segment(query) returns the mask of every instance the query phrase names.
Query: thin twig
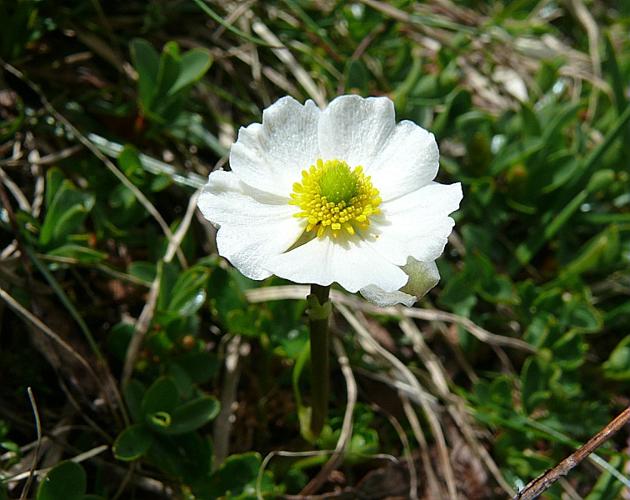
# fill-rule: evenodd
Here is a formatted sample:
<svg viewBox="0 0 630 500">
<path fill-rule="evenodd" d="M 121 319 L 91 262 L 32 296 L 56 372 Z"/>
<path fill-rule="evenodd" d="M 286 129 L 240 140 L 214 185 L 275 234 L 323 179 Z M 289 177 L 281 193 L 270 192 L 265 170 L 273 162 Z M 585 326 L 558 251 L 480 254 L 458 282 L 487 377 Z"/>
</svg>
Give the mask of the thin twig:
<svg viewBox="0 0 630 500">
<path fill-rule="evenodd" d="M 554 467 L 535 479 L 529 483 L 515 496 L 515 500 L 530 500 L 536 498 L 540 495 L 559 479 L 567 474 L 586 458 L 590 456 L 596 449 L 611 437 L 630 421 L 630 406 L 609 423 L 585 444 Z"/>
<path fill-rule="evenodd" d="M 31 486 L 38 460 L 42 441 L 42 431 L 40 417 L 34 395 L 30 386 L 27 390 L 34 417 L 37 436 L 37 442 L 34 452 L 32 465 L 29 471 L 29 475 L 21 493 L 20 500 L 26 499 Z"/>
</svg>

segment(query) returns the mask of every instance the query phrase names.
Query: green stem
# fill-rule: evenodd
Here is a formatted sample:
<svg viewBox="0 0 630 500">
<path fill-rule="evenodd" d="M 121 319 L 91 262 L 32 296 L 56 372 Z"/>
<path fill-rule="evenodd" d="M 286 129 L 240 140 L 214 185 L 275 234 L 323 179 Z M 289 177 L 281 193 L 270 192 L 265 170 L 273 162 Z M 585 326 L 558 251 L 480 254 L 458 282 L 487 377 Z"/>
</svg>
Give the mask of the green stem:
<svg viewBox="0 0 630 500">
<path fill-rule="evenodd" d="M 323 286 L 312 284 L 311 293 L 307 298 L 309 309 L 310 343 L 312 404 L 310 427 L 311 432 L 314 438 L 319 436 L 326 420 L 328 411 L 330 369 L 329 354 L 329 320 L 331 309 L 329 298 L 330 286 Z"/>
</svg>

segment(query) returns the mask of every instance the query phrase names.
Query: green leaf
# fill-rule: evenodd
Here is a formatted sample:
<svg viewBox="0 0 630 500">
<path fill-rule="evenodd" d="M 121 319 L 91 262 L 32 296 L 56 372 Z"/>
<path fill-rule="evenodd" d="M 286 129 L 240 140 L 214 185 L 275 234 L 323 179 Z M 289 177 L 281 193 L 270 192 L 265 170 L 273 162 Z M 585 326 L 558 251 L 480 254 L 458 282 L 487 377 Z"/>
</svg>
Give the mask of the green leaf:
<svg viewBox="0 0 630 500">
<path fill-rule="evenodd" d="M 540 136 L 541 132 L 541 126 L 537 116 L 534 111 L 528 103 L 521 103 L 520 113 L 521 119 L 523 126 L 523 130 L 527 136 Z"/>
<path fill-rule="evenodd" d="M 580 297 L 576 297 L 565 305 L 560 316 L 562 321 L 567 327 L 571 327 L 581 333 L 596 333 L 601 330 L 603 320 L 599 311 Z"/>
<path fill-rule="evenodd" d="M 172 95 L 200 80 L 210 67 L 212 63 L 212 57 L 206 49 L 199 48 L 195 48 L 182 55 L 180 62 L 180 70 L 176 80 L 168 91 L 168 95 Z"/>
<path fill-rule="evenodd" d="M 610 36 L 610 33 L 604 33 L 603 36 L 605 44 L 606 56 L 604 63 L 608 71 L 606 72 L 610 79 L 616 106 L 620 115 L 628 104 L 628 100 L 626 97 L 625 89 L 627 84 L 620 67 L 615 53 L 615 49 Z"/>
<path fill-rule="evenodd" d="M 553 363 L 565 370 L 572 370 L 577 368 L 582 365 L 588 346 L 583 340 L 583 337 L 574 330 L 564 335 L 551 346 L 554 357 Z"/>
<path fill-rule="evenodd" d="M 161 294 L 162 298 L 160 308 L 164 310 L 175 314 L 179 316 L 188 316 L 194 314 L 204 304 L 206 297 L 206 286 L 208 279 L 208 273 L 206 269 L 197 267 L 191 268 L 180 274 L 175 284 L 170 290 L 164 289 Z M 168 303 L 164 304 L 167 299 Z"/>
<path fill-rule="evenodd" d="M 135 261 L 130 264 L 128 268 L 128 273 L 133 276 L 145 282 L 150 283 L 155 279 L 156 275 L 156 266 L 153 262 Z"/>
<path fill-rule="evenodd" d="M 214 473 L 210 479 L 209 495 L 213 498 L 217 498 L 225 496 L 231 498 L 235 497 L 239 499 L 239 495 L 249 490 L 253 494 L 252 488 L 255 484 L 261 462 L 261 458 L 259 454 L 255 452 L 249 452 L 242 454 L 229 456 L 218 470 Z"/>
<path fill-rule="evenodd" d="M 379 451 L 379 439 L 378 432 L 374 429 L 366 428 L 353 431 L 347 452 L 348 464 L 358 463 L 365 461 L 366 457 Z"/>
<path fill-rule="evenodd" d="M 81 500 L 86 492 L 86 473 L 81 465 L 71 461 L 65 461 L 58 464 L 52 469 L 48 473 L 38 487 L 36 500 Z"/>
<path fill-rule="evenodd" d="M 123 149 L 118 156 L 117 160 L 119 165 L 126 176 L 132 179 L 140 180 L 144 177 L 145 171 L 143 167 L 137 150 L 132 145 L 125 145 Z"/>
<path fill-rule="evenodd" d="M 171 420 L 170 425 L 163 428 L 161 432 L 170 435 L 184 434 L 196 430 L 212 420 L 218 415 L 220 409 L 220 405 L 217 399 L 211 396 L 203 396 L 187 402 L 174 409 L 171 413 Z"/>
<path fill-rule="evenodd" d="M 603 365 L 604 373 L 609 379 L 618 380 L 630 380 L 630 335 L 628 335 L 617 345 L 610 355 L 607 361 Z"/>
<path fill-rule="evenodd" d="M 141 106 L 145 112 L 150 110 L 155 93 L 157 83 L 159 64 L 160 60 L 157 52 L 150 43 L 142 39 L 137 38 L 132 40 L 130 49 L 132 62 L 138 74 L 139 98 Z"/>
<path fill-rule="evenodd" d="M 617 480 L 610 471 L 604 471 L 600 476 L 595 485 L 588 495 L 584 500 L 612 500 L 622 498 L 621 491 L 623 488 L 623 483 Z M 615 456 L 610 461 L 610 467 L 618 470 L 622 470 L 622 460 L 620 456 Z"/>
<path fill-rule="evenodd" d="M 39 244 L 45 247 L 53 247 L 63 243 L 66 238 L 80 226 L 95 203 L 94 195 L 79 190 L 68 180 L 64 180 L 58 185 L 58 176 L 50 170 L 46 178 L 53 179 L 48 186 L 48 190 L 58 186 L 54 194 L 47 195 L 51 201 L 46 213 L 39 237 Z"/>
<path fill-rule="evenodd" d="M 611 225 L 583 245 L 576 257 L 562 269 L 560 273 L 562 277 L 581 274 L 590 271 L 596 271 L 618 263 L 620 259 L 621 245 L 618 225 Z"/>
<path fill-rule="evenodd" d="M 142 402 L 145 395 L 146 389 L 142 383 L 133 379 L 127 383 L 123 389 L 123 395 L 133 421 L 138 422 L 142 421 L 143 417 Z"/>
<path fill-rule="evenodd" d="M 165 412 L 169 413 L 178 405 L 179 397 L 177 387 L 174 381 L 169 377 L 160 377 L 149 387 L 144 396 L 142 402 L 142 411 L 145 417 L 158 412 Z"/>
<path fill-rule="evenodd" d="M 59 168 L 53 167 L 47 171 L 46 176 L 45 204 L 48 209 L 51 205 L 54 197 L 60 188 L 65 178 L 64 174 Z"/>
<path fill-rule="evenodd" d="M 179 393 L 183 399 L 187 399 L 192 397 L 195 388 L 192 379 L 186 370 L 179 364 L 174 362 L 169 362 L 167 369 L 167 374 L 172 378 L 176 385 Z"/>
<path fill-rule="evenodd" d="M 209 479 L 212 454 L 211 444 L 208 438 L 203 437 L 198 433 L 194 432 L 171 437 L 163 435 L 156 439 L 147 454 L 147 459 L 162 471 L 170 476 L 180 478 L 185 482 L 191 483 Z M 215 496 L 204 495 L 197 498 L 219 498 Z"/>
<path fill-rule="evenodd" d="M 94 264 L 102 261 L 107 258 L 107 254 L 103 252 L 98 251 L 91 248 L 75 244 L 66 244 L 46 253 L 50 256 L 74 259 L 83 264 Z"/>
<path fill-rule="evenodd" d="M 529 137 L 521 142 L 509 142 L 495 155 L 495 159 L 490 164 L 489 170 L 492 175 L 497 175 L 513 165 L 524 162 L 533 155 L 542 149 L 544 145 L 544 140 L 540 138 Z"/>
<path fill-rule="evenodd" d="M 153 436 L 148 428 L 143 424 L 135 424 L 125 429 L 116 439 L 113 446 L 113 453 L 116 458 L 123 461 L 132 461 L 137 459 L 145 454 L 153 443 Z"/>
<path fill-rule="evenodd" d="M 529 240 L 519 244 L 514 254 L 516 258 L 510 265 L 510 273 L 513 274 L 532 259 L 549 239 L 555 236 L 558 231 L 567 223 L 587 198 L 591 190 L 599 186 L 589 182 L 588 186 L 584 187 L 585 179 L 595 178 L 594 171 L 599 165 L 602 158 L 613 145 L 620 135 L 627 129 L 627 125 L 630 120 L 630 105 L 615 121 L 603 140 L 596 146 L 580 164 L 579 168 L 559 198 L 554 202 L 549 213 L 552 218 L 542 217 L 543 225 L 532 229 Z"/>
<path fill-rule="evenodd" d="M 171 101 L 168 99 L 170 90 L 178 79 L 181 67 L 181 58 L 178 43 L 171 41 L 164 45 L 160 58 L 156 87 L 157 85 L 155 110 L 161 109 L 165 109 Z"/>
<path fill-rule="evenodd" d="M 213 353 L 203 352 L 191 352 L 182 355 L 176 359 L 178 365 L 182 367 L 188 374 L 194 383 L 198 384 L 202 384 L 207 382 L 218 373 L 220 364 L 217 358 Z"/>
<path fill-rule="evenodd" d="M 130 323 L 120 322 L 112 327 L 107 338 L 107 345 L 108 349 L 119 361 L 124 362 L 124 361 L 128 347 L 135 330 L 134 325 Z M 144 390 L 143 386 L 137 403 L 140 404 Z M 137 382 L 132 380 L 131 383 L 132 383 Z"/>
<path fill-rule="evenodd" d="M 541 367 L 541 364 L 537 358 L 533 356 L 526 360 L 523 366 L 521 376 L 521 396 L 523 405 L 527 413 L 531 414 L 539 403 L 550 397 L 550 393 L 546 388 L 546 380 L 548 376 Z"/>
<path fill-rule="evenodd" d="M 363 94 L 368 93 L 368 86 L 371 79 L 369 72 L 364 63 L 359 59 L 350 59 L 347 63 L 345 69 L 345 87 L 347 91 L 352 90 L 358 91 Z"/>
</svg>

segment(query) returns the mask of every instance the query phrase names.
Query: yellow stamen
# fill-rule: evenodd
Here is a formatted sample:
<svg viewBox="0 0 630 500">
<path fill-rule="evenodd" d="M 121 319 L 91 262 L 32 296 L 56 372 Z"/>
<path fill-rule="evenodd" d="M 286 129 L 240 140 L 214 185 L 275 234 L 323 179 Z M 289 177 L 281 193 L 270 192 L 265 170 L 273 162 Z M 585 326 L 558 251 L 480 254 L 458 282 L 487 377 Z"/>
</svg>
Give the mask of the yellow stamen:
<svg viewBox="0 0 630 500">
<path fill-rule="evenodd" d="M 300 212 L 293 215 L 298 218 L 305 218 L 308 222 L 306 230 L 315 232 L 319 238 L 329 234 L 336 238 L 342 229 L 349 235 L 354 235 L 357 229 L 365 229 L 370 225 L 369 217 L 380 213 L 379 205 L 382 201 L 376 188 L 372 185 L 371 178 L 363 173 L 363 168 L 358 166 L 351 170 L 346 162 L 338 160 L 326 160 L 318 159 L 316 164 L 301 172 L 301 182 L 294 183 L 289 203 L 300 207 Z"/>
</svg>

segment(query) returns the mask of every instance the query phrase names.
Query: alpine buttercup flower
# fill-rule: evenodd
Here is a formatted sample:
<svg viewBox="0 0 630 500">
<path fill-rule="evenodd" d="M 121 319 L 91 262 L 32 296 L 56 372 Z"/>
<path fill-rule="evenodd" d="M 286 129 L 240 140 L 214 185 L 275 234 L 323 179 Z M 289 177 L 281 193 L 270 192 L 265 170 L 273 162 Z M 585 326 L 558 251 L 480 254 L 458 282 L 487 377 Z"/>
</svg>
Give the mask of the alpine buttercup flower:
<svg viewBox="0 0 630 500">
<path fill-rule="evenodd" d="M 360 291 L 368 300 L 383 306 L 398 303 L 411 305 L 438 283 L 439 275 L 435 262 L 442 252 L 455 222 L 448 215 L 458 209 L 462 196 L 461 184 L 446 185 L 433 182 L 438 170 L 439 156 L 437 144 L 432 134 L 410 121 L 396 123 L 393 102 L 386 97 L 366 98 L 350 95 L 337 97 L 322 111 L 310 100 L 303 105 L 290 97 L 283 97 L 264 111 L 262 121 L 241 129 L 230 153 L 230 171 L 212 172 L 199 200 L 199 207 L 205 217 L 218 227 L 217 250 L 248 278 L 259 280 L 275 275 L 297 283 L 329 285 L 335 282 L 350 292 Z"/>
</svg>

